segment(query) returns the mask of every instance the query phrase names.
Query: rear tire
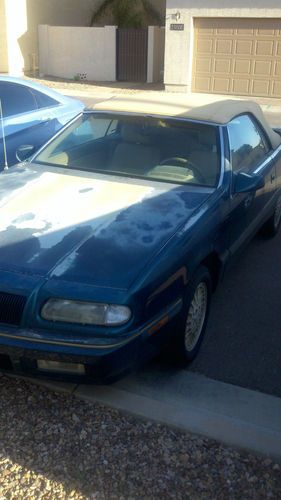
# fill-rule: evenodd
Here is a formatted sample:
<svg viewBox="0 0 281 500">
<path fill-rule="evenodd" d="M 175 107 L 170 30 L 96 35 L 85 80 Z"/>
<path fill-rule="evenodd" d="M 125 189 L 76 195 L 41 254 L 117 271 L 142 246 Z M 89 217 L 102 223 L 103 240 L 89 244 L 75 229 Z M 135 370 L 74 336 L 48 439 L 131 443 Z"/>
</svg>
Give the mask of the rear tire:
<svg viewBox="0 0 281 500">
<path fill-rule="evenodd" d="M 201 265 L 194 274 L 188 285 L 185 296 L 181 315 L 178 322 L 176 336 L 173 337 L 176 357 L 178 361 L 188 363 L 192 361 L 196 356 L 200 348 L 206 329 L 209 313 L 212 289 L 212 280 L 208 269 Z"/>
</svg>

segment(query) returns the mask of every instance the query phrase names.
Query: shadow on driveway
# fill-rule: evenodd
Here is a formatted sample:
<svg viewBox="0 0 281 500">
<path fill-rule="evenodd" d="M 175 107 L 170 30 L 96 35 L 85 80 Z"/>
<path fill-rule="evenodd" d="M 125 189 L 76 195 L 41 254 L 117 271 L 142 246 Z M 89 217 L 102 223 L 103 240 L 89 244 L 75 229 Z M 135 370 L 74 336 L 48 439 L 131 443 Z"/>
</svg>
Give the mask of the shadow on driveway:
<svg viewBox="0 0 281 500">
<path fill-rule="evenodd" d="M 214 379 L 271 394 L 281 397 L 281 230 L 277 237 L 272 240 L 267 240 L 257 236 L 238 259 L 232 269 L 228 272 L 213 298 L 208 329 L 198 357 L 190 366 L 190 370 L 203 374 Z"/>
</svg>

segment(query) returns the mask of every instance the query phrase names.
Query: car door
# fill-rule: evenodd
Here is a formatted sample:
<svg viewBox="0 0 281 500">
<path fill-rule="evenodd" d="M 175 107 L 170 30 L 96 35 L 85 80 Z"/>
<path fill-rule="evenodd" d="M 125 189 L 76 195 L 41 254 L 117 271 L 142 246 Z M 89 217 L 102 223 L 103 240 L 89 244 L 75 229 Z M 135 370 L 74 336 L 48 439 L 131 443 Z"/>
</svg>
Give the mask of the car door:
<svg viewBox="0 0 281 500">
<path fill-rule="evenodd" d="M 57 119 L 52 116 L 52 106 L 47 107 L 45 102 L 44 107 L 40 107 L 40 101 L 37 94 L 42 94 L 35 91 L 27 86 L 12 82 L 0 82 L 0 95 L 3 113 L 3 122 L 5 134 L 8 161 L 9 167 L 17 162 L 16 151 L 18 147 L 24 144 L 29 144 L 33 145 L 35 150 L 47 141 L 56 131 L 60 127 L 56 127 Z M 2 139 L 0 143 L 0 170 L 4 163 L 3 141 L 1 132 L 0 139 Z M 59 105 L 56 101 L 46 96 L 50 105 Z"/>
<path fill-rule="evenodd" d="M 232 171 L 232 181 L 230 201 L 229 228 L 228 227 L 229 241 L 229 247 L 231 254 L 235 254 L 238 249 L 252 237 L 259 228 L 265 219 L 267 214 L 270 215 L 270 204 L 273 199 L 276 189 L 276 176 L 275 165 L 271 158 L 272 152 L 272 148 L 269 140 L 264 130 L 254 117 L 248 114 L 244 114 L 237 117 L 228 124 L 229 152 L 229 158 Z M 263 177 L 264 183 L 264 187 L 253 191 L 242 193 L 235 192 L 235 179 L 239 171 L 249 175 L 258 175 Z"/>
</svg>

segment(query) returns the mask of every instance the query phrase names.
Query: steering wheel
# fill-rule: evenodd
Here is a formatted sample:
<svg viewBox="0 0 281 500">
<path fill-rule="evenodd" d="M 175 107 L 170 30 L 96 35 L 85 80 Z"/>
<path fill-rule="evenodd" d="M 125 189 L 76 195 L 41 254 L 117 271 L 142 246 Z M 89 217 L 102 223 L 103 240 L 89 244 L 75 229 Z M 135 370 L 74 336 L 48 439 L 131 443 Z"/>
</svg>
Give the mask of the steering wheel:
<svg viewBox="0 0 281 500">
<path fill-rule="evenodd" d="M 206 180 L 196 165 L 194 165 L 191 161 L 186 158 L 182 157 L 168 157 L 170 158 L 166 158 L 160 162 L 160 165 L 163 166 L 167 165 L 168 166 L 176 166 L 185 167 L 190 170 L 191 170 L 194 175 L 197 179 L 200 184 L 205 184 Z"/>
</svg>

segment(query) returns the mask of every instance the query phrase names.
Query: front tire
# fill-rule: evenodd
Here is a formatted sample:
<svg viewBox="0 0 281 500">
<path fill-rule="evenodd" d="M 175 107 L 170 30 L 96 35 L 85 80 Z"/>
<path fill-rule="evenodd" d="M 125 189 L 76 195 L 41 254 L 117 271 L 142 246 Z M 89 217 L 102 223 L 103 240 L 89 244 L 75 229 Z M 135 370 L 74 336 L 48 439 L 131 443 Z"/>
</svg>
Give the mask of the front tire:
<svg viewBox="0 0 281 500">
<path fill-rule="evenodd" d="M 176 341 L 176 355 L 178 360 L 182 362 L 191 362 L 196 356 L 200 348 L 206 329 L 209 313 L 212 290 L 212 280 L 208 269 L 201 265 L 194 274 L 189 284 L 185 295 L 182 313 L 177 326 Z"/>
</svg>

